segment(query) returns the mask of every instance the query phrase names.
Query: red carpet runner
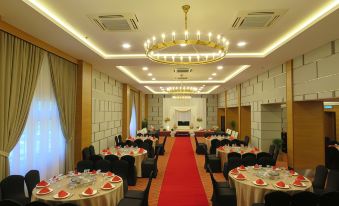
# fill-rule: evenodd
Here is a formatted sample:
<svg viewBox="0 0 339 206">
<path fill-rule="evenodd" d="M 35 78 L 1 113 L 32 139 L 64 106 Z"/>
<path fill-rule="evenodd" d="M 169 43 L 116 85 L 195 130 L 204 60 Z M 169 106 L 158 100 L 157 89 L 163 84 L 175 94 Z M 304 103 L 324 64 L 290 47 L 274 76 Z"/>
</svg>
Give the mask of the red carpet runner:
<svg viewBox="0 0 339 206">
<path fill-rule="evenodd" d="M 166 169 L 158 203 L 159 206 L 209 206 L 208 202 L 200 177 L 197 167 L 195 158 L 190 139 L 187 137 L 180 137 L 175 139 L 175 140 Z"/>
</svg>

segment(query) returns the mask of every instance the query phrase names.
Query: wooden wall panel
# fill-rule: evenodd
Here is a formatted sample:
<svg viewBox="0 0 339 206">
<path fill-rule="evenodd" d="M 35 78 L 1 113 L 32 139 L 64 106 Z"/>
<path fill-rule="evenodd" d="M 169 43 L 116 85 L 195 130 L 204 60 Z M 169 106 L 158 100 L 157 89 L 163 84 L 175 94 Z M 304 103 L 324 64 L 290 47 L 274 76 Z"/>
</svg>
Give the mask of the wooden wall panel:
<svg viewBox="0 0 339 206">
<path fill-rule="evenodd" d="M 335 112 L 336 120 L 336 140 L 339 141 L 339 107 L 338 105 L 334 105 L 332 109 L 324 109 L 325 113 L 326 111 L 331 112 Z"/>
<path fill-rule="evenodd" d="M 251 106 L 243 106 L 242 105 L 240 114 L 241 118 L 240 127 L 241 133 L 241 137 L 239 138 L 243 139 L 246 135 L 247 136 L 251 137 Z"/>
<path fill-rule="evenodd" d="M 293 63 L 291 59 L 290 61 L 286 62 L 286 97 L 287 117 L 287 143 L 288 165 L 292 168 L 294 164 L 293 160 L 294 154 L 294 145 L 293 141 L 294 137 L 294 133 L 293 122 L 294 124 L 293 115 Z"/>
<path fill-rule="evenodd" d="M 238 98 L 237 100 L 238 106 L 237 105 L 238 111 L 238 120 L 236 121 L 237 123 L 237 131 L 239 132 L 238 135 L 239 139 L 242 139 L 240 138 L 244 136 L 242 135 L 241 131 L 242 133 L 241 125 L 242 127 L 241 122 L 242 121 L 241 118 L 242 118 L 241 111 L 241 84 L 240 84 L 236 86 Z"/>
<path fill-rule="evenodd" d="M 225 115 L 224 113 L 225 117 L 225 131 L 227 128 L 227 90 L 225 90 L 225 96 L 224 94 L 225 98 Z"/>
<path fill-rule="evenodd" d="M 75 148 L 75 162 L 76 162 L 82 159 L 82 152 L 81 154 L 82 149 L 91 145 L 92 139 L 91 134 L 92 136 L 92 65 L 89 64 L 83 61 L 79 61 L 79 66 L 77 72 L 77 100 L 76 113 Z"/>
<path fill-rule="evenodd" d="M 224 116 L 225 116 L 225 109 L 223 108 L 218 108 L 217 111 L 217 124 L 220 129 L 221 127 L 221 117 Z"/>
<path fill-rule="evenodd" d="M 324 118 L 323 103 L 319 101 L 307 101 L 303 102 L 294 102 L 293 106 L 294 116 L 293 115 L 294 123 L 294 134 L 293 145 L 294 149 L 293 164 L 294 168 L 301 169 L 313 169 L 320 164 L 324 164 L 325 155 L 324 146 Z"/>
</svg>

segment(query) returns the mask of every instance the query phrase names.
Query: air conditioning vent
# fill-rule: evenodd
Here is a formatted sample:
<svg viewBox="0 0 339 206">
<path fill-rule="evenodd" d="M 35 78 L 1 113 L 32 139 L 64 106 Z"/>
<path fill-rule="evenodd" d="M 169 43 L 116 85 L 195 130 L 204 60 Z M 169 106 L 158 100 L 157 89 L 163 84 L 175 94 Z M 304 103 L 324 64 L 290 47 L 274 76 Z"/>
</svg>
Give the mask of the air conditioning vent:
<svg viewBox="0 0 339 206">
<path fill-rule="evenodd" d="M 174 69 L 174 72 L 179 73 L 188 73 L 192 72 L 192 69 L 190 68 L 178 68 Z"/>
<path fill-rule="evenodd" d="M 286 13 L 287 10 L 268 10 L 266 11 L 243 11 L 239 12 L 234 21 L 232 25 L 233 30 L 234 29 L 255 29 L 266 28 L 271 26 L 275 23 L 276 23 L 279 18 Z"/>
<path fill-rule="evenodd" d="M 188 77 L 181 76 L 179 77 L 175 78 L 178 80 L 188 80 Z"/>
<path fill-rule="evenodd" d="M 139 29 L 138 22 L 139 24 L 138 19 L 135 14 L 129 13 L 126 13 L 122 14 L 113 14 L 89 15 L 88 18 L 94 23 L 102 30 L 111 32 L 112 31 L 138 31 Z"/>
</svg>

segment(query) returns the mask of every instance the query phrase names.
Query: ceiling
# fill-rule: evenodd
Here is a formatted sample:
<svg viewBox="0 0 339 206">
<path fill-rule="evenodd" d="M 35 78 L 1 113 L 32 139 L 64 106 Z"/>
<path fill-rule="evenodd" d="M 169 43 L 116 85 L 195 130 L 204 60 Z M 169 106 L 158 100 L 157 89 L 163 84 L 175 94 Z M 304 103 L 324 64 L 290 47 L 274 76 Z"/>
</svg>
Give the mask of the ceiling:
<svg viewBox="0 0 339 206">
<path fill-rule="evenodd" d="M 3 20 L 77 58 L 82 59 L 92 64 L 94 69 L 104 72 L 118 80 L 132 85 L 147 93 L 161 93 L 160 87 L 179 85 L 183 83 L 188 86 L 196 86 L 207 85 L 201 92 L 206 93 L 217 93 L 287 60 L 319 46 L 329 41 L 339 38 L 339 29 L 336 25 L 339 18 L 338 4 L 339 0 L 287 0 L 281 1 L 261 0 L 257 1 L 247 0 L 216 0 L 207 2 L 203 0 L 185 1 L 151 0 L 142 1 L 124 0 L 102 0 L 98 1 L 82 0 L 80 5 L 78 0 L 23 0 L 0 0 L 0 14 Z M 145 40 L 154 36 L 160 37 L 163 32 L 169 36 L 173 30 L 179 34 L 184 32 L 184 17 L 180 7 L 185 4 L 191 4 L 188 19 L 188 29 L 193 35 L 199 30 L 202 36 L 209 32 L 225 36 L 230 42 L 229 52 L 224 60 L 216 63 L 198 66 L 191 66 L 192 72 L 183 75 L 189 79 L 182 81 L 176 79 L 179 75 L 173 71 L 178 66 L 172 66 L 155 63 L 145 58 L 143 44 Z M 239 12 L 246 11 L 270 11 L 273 10 L 285 10 L 284 14 L 270 27 L 261 29 L 247 29 L 239 30 L 230 28 Z M 103 31 L 89 19 L 90 15 L 122 14 L 131 13 L 137 17 L 139 30 L 130 32 L 109 32 Z M 239 41 L 244 41 L 248 44 L 243 47 L 236 46 Z M 122 48 L 123 43 L 128 43 L 132 46 L 127 49 Z M 217 66 L 222 66 L 222 70 L 218 70 Z M 142 67 L 147 67 L 148 71 L 144 71 Z M 152 72 L 152 76 L 147 75 Z"/>
</svg>

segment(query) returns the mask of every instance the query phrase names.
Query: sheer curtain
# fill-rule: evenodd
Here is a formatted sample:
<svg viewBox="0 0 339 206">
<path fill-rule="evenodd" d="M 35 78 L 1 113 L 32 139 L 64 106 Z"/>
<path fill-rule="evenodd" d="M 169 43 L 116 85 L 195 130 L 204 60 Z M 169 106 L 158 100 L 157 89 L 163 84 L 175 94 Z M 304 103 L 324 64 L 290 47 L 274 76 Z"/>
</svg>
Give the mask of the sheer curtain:
<svg viewBox="0 0 339 206">
<path fill-rule="evenodd" d="M 130 136 L 135 137 L 137 133 L 137 119 L 136 110 L 135 99 L 135 95 L 133 94 L 131 98 L 132 98 L 132 108 L 131 112 L 130 129 Z"/>
<path fill-rule="evenodd" d="M 10 166 L 10 174 L 19 174 L 23 175 L 28 171 L 32 169 L 39 170 L 41 178 L 45 179 L 64 172 L 65 168 L 65 140 L 61 128 L 58 109 L 53 89 L 47 54 L 44 57 L 42 64 L 41 71 L 38 78 L 37 86 L 35 90 L 27 121 L 23 132 L 18 143 L 11 152 L 9 156 Z"/>
</svg>

